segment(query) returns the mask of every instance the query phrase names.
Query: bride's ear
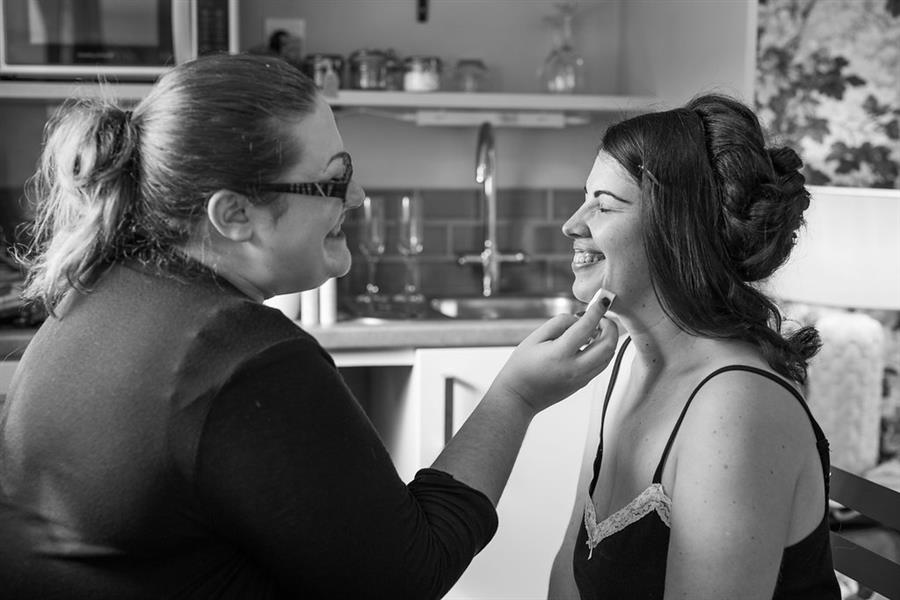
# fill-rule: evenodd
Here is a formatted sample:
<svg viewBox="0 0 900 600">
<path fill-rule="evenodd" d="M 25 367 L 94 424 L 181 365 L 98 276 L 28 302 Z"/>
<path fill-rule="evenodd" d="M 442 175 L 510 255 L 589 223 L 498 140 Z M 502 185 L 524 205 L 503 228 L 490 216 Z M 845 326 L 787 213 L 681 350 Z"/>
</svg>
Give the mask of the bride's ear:
<svg viewBox="0 0 900 600">
<path fill-rule="evenodd" d="M 227 189 L 223 189 L 214 193 L 207 202 L 207 217 L 212 228 L 225 238 L 237 242 L 248 241 L 253 235 L 253 226 L 251 214 L 251 203 L 247 196 Z"/>
</svg>

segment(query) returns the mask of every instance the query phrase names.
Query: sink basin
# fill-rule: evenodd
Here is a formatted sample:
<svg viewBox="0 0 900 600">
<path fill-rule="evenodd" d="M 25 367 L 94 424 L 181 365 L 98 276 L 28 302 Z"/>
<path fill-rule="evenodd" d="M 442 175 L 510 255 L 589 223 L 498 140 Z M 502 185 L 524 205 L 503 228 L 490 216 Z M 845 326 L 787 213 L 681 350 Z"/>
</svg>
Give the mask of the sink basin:
<svg viewBox="0 0 900 600">
<path fill-rule="evenodd" d="M 585 304 L 573 298 L 558 296 L 547 296 L 479 297 L 432 298 L 430 304 L 432 309 L 447 317 L 457 319 L 484 319 L 488 320 L 503 319 L 544 319 L 563 313 L 573 314 L 584 309 Z"/>
</svg>

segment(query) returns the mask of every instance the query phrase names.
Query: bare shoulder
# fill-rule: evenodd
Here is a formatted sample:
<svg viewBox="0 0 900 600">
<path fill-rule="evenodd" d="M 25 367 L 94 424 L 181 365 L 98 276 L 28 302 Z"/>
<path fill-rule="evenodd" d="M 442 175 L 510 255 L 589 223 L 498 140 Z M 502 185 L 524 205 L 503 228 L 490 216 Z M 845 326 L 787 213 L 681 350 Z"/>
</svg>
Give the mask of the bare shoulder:
<svg viewBox="0 0 900 600">
<path fill-rule="evenodd" d="M 815 435 L 803 404 L 784 386 L 758 373 L 741 370 L 730 370 L 715 375 L 699 388 L 682 424 L 678 438 L 680 454 L 697 455 L 702 453 L 708 466 L 724 467 L 730 462 L 750 468 L 755 461 L 758 466 L 776 464 L 794 474 L 808 461 L 810 451 L 815 446 Z"/>
<path fill-rule="evenodd" d="M 782 549 L 808 535 L 820 522 L 825 501 L 822 471 L 816 447 L 814 430 L 801 402 L 784 386 L 754 372 L 735 370 L 717 374 L 699 389 L 686 414 L 672 450 L 672 463 L 662 482 L 672 490 L 672 546 L 679 556 L 697 558 L 697 564 L 718 564 L 726 572 L 737 564 L 746 565 L 748 572 L 763 573 L 774 582 Z M 693 573 L 694 563 L 685 557 L 685 574 Z"/>
<path fill-rule="evenodd" d="M 803 393 L 788 380 L 770 371 L 766 371 L 784 383 L 775 381 L 757 372 L 742 370 L 729 370 L 717 374 L 709 379 L 698 389 L 687 415 L 697 419 L 724 418 L 730 417 L 736 427 L 767 423 L 774 429 L 793 428 L 799 425 L 804 429 L 809 429 L 809 420 L 803 404 L 787 386 L 793 388 L 798 392 Z"/>
</svg>

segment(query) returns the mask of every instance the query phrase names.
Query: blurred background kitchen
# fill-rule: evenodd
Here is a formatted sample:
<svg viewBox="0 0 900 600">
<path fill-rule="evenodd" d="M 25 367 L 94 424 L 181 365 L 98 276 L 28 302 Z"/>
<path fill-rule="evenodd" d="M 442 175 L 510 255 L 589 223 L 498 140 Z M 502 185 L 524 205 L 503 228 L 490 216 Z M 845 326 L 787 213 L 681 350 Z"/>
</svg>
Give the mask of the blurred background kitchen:
<svg viewBox="0 0 900 600">
<path fill-rule="evenodd" d="M 93 0 L 3 0 L 0 98 L 0 307 L 0 384 L 4 386 L 41 315 L 21 305 L 16 294 L 22 275 L 8 256 L 30 215 L 22 190 L 38 159 L 43 124 L 61 100 L 71 95 L 100 93 L 95 77 L 58 65 L 87 60 L 65 55 L 74 35 L 94 36 L 96 44 L 144 44 L 158 55 L 134 54 L 119 67 L 153 62 L 166 47 L 168 15 L 187 10 L 201 41 L 196 51 L 219 49 L 279 55 L 314 78 L 329 98 L 368 201 L 344 226 L 355 262 L 351 274 L 300 297 L 277 298 L 271 302 L 302 323 L 329 349 L 364 403 L 406 477 L 430 460 L 465 417 L 515 344 L 547 316 L 581 308 L 571 296 L 571 246 L 559 227 L 583 200 L 582 188 L 605 123 L 645 110 L 674 107 L 701 91 L 722 91 L 754 104 L 773 137 L 799 149 L 814 196 L 806 233 L 784 275 L 768 284 L 795 323 L 818 323 L 827 343 L 810 372 L 810 401 L 831 440 L 835 464 L 900 490 L 900 54 L 900 0 L 484 0 Z M 449 597 L 543 597 L 549 567 L 570 510 L 592 388 L 535 422 L 501 505 L 501 531 Z M 127 103 L 139 101 L 155 75 L 111 66 L 106 75 L 111 90 Z M 879 532 L 875 543 L 898 559 L 897 534 Z M 864 593 L 846 581 L 845 595 Z"/>
</svg>

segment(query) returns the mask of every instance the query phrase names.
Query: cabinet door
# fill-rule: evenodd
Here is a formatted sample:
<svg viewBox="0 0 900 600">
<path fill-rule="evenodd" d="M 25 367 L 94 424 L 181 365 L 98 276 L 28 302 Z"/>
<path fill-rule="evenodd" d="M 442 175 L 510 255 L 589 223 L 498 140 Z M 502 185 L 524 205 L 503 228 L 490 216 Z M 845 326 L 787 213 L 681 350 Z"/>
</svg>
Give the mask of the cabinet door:
<svg viewBox="0 0 900 600">
<path fill-rule="evenodd" d="M 590 402 L 595 386 L 593 382 L 571 397 L 537 415 L 526 434 L 520 453 L 498 507 L 499 527 L 494 539 L 473 561 L 469 568 L 445 598 L 451 599 L 480 599 L 491 598 L 546 599 L 551 564 L 560 544 L 572 509 L 589 417 Z M 413 372 L 413 386 L 421 407 L 420 466 L 429 466 L 444 445 L 446 437 L 458 429 L 477 404 L 512 351 L 510 347 L 485 348 L 428 349 L 417 351 Z"/>
</svg>

